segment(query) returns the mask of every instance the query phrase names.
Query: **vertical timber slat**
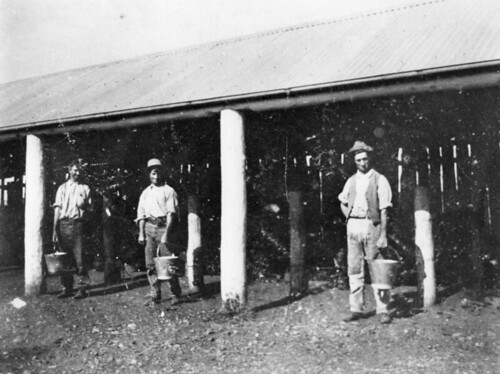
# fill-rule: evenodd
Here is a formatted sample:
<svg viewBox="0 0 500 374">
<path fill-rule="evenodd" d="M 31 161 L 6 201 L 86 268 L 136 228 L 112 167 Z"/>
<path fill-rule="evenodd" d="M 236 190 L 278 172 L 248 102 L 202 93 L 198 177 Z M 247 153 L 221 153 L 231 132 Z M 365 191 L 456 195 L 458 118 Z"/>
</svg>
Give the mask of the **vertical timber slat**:
<svg viewBox="0 0 500 374">
<path fill-rule="evenodd" d="M 441 213 L 445 212 L 444 191 L 444 179 L 443 158 L 443 151 L 441 145 L 439 148 L 439 156 L 440 160 L 439 171 L 440 191 L 441 205 Z"/>
<path fill-rule="evenodd" d="M 455 190 L 458 191 L 459 187 L 458 176 L 458 172 L 457 153 L 457 148 L 456 144 L 453 144 L 453 158 L 454 176 L 455 186 Z"/>
<path fill-rule="evenodd" d="M 401 187 L 402 181 L 403 167 L 402 163 L 403 157 L 403 148 L 399 148 L 398 150 L 398 154 L 397 158 L 398 162 L 398 194 L 399 198 L 401 197 L 402 185 Z"/>
</svg>

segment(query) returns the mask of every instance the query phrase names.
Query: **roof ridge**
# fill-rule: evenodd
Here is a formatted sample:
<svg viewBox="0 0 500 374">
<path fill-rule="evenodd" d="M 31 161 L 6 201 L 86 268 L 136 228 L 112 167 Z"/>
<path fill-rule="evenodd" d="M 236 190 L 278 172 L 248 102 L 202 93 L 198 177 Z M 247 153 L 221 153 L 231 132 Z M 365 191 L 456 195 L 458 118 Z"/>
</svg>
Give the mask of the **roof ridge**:
<svg viewBox="0 0 500 374">
<path fill-rule="evenodd" d="M 72 72 L 74 73 L 107 67 L 137 61 L 171 55 L 208 48 L 222 45 L 226 45 L 252 39 L 260 38 L 266 36 L 326 25 L 354 20 L 362 18 L 375 16 L 391 12 L 395 12 L 403 10 L 445 2 L 449 0 L 411 0 L 401 5 L 384 7 L 373 11 L 362 11 L 341 17 L 307 22 L 305 23 L 257 32 L 224 39 L 205 42 L 188 46 L 150 53 L 134 57 L 111 61 L 65 70 L 43 75 L 23 78 L 15 81 L 0 83 L 0 87 L 9 85 L 13 83 L 34 79 L 39 79 Z"/>
<path fill-rule="evenodd" d="M 258 38 L 264 36 L 276 34 L 314 27 L 349 21 L 366 17 L 376 16 L 382 14 L 409 9 L 421 6 L 426 6 L 447 1 L 449 0 L 413 0 L 401 5 L 382 8 L 378 10 L 368 12 L 366 11 L 359 12 L 337 18 L 331 18 L 323 20 L 312 21 L 294 25 L 247 34 L 225 39 L 218 40 L 201 43 L 190 46 L 177 48 L 136 57 L 138 59 L 147 57 L 151 57 L 156 55 L 161 56 L 175 54 L 182 52 L 200 49 L 204 47 L 230 44 L 246 40 Z M 133 60 L 133 58 L 128 60 Z"/>
</svg>

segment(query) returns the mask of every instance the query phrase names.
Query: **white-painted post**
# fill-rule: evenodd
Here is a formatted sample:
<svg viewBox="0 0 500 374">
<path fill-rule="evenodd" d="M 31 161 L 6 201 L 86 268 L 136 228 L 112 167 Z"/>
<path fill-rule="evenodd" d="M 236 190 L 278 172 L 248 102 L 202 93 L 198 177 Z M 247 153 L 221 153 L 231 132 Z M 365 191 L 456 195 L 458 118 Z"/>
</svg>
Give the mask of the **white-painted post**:
<svg viewBox="0 0 500 374">
<path fill-rule="evenodd" d="M 186 256 L 186 272 L 189 290 L 192 293 L 196 293 L 202 291 L 203 285 L 203 278 L 201 256 L 202 258 L 202 246 L 201 223 L 201 219 L 199 215 L 199 201 L 198 196 L 191 194 L 188 197 L 188 240 Z"/>
<path fill-rule="evenodd" d="M 430 203 L 428 193 L 428 189 L 419 185 L 415 190 L 415 208 L 414 212 L 415 222 L 415 242 L 417 249 L 421 252 L 423 260 L 423 307 L 427 308 L 435 304 L 436 300 L 436 284 L 434 258 L 434 244 L 432 226 L 432 219 L 430 211 Z"/>
<path fill-rule="evenodd" d="M 43 285 L 42 261 L 43 253 L 43 237 L 42 233 L 43 225 L 45 193 L 43 154 L 43 144 L 39 137 L 32 135 L 27 135 L 26 142 L 26 188 L 25 213 L 25 296 L 34 296 L 41 293 Z"/>
<path fill-rule="evenodd" d="M 245 173 L 245 160 L 244 121 L 242 115 L 236 111 L 227 109 L 221 111 L 220 126 L 221 148 L 221 287 L 222 307 L 227 311 L 237 311 L 247 303 L 246 280 L 246 227 L 247 203 Z"/>
</svg>

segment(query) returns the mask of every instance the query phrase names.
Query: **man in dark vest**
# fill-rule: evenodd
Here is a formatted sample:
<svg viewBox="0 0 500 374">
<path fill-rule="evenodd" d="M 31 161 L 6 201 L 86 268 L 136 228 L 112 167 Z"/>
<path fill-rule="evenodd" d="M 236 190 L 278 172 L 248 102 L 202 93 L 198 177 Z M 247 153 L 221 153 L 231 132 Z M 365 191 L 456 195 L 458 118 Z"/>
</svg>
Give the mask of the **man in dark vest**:
<svg viewBox="0 0 500 374">
<path fill-rule="evenodd" d="M 385 177 L 372 168 L 371 159 L 373 148 L 361 141 L 356 141 L 354 145 L 348 152 L 354 156 L 357 172 L 348 179 L 339 198 L 341 205 L 341 209 L 347 220 L 348 260 L 348 271 L 350 291 L 349 301 L 351 314 L 345 318 L 343 322 L 350 322 L 363 318 L 365 275 L 365 259 L 370 260 L 375 258 L 379 254 L 379 249 L 387 247 L 387 210 L 391 205 L 392 193 L 389 183 Z M 388 312 L 388 304 L 390 300 L 390 290 L 385 290 L 373 288 L 376 304 L 376 312 L 380 317 L 380 322 L 386 324 L 391 322 L 391 318 Z"/>
</svg>

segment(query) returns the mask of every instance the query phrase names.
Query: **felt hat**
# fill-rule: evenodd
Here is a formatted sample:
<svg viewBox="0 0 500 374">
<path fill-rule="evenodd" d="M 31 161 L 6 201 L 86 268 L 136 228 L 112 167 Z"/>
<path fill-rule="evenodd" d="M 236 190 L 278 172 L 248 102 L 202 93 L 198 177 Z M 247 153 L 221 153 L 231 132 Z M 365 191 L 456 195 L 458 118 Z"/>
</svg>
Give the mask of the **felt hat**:
<svg viewBox="0 0 500 374">
<path fill-rule="evenodd" d="M 161 167 L 162 165 L 160 160 L 155 158 L 153 158 L 148 161 L 147 166 L 148 169 Z"/>
<path fill-rule="evenodd" d="M 354 154 L 361 152 L 372 152 L 374 148 L 368 145 L 362 141 L 355 141 L 355 142 L 352 148 L 347 152 L 351 153 L 355 153 Z"/>
</svg>

